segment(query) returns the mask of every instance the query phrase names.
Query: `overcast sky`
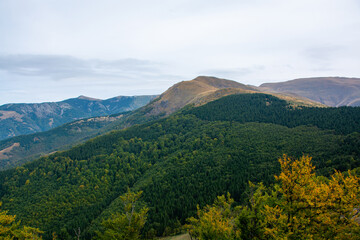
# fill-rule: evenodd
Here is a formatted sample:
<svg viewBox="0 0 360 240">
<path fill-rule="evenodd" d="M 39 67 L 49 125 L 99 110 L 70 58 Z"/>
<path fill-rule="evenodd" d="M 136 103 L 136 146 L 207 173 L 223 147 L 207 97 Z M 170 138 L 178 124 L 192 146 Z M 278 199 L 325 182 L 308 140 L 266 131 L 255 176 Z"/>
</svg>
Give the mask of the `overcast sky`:
<svg viewBox="0 0 360 240">
<path fill-rule="evenodd" d="M 197 75 L 208 75 L 235 80 L 242 83 L 256 85 L 266 82 L 284 81 L 304 77 L 329 76 L 360 77 L 360 0 L 169 0 L 0 0 L 0 103 L 57 101 L 81 95 L 104 99 L 120 95 L 159 94 L 178 81 L 194 79 Z"/>
</svg>

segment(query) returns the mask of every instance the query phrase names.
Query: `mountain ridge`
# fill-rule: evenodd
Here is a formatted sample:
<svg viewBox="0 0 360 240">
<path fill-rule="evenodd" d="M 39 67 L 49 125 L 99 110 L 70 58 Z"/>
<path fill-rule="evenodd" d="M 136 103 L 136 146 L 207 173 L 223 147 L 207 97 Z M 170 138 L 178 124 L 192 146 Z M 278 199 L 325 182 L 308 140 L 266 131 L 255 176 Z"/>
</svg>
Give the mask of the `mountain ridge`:
<svg viewBox="0 0 360 240">
<path fill-rule="evenodd" d="M 168 89 L 152 102 L 143 107 L 147 111 L 146 115 L 149 116 L 160 115 L 167 116 L 184 107 L 189 104 L 193 104 L 198 106 L 227 95 L 233 94 L 265 92 L 260 90 L 256 87 L 244 84 L 231 80 L 209 76 L 199 76 L 192 80 L 179 82 Z M 278 93 L 277 96 L 285 100 L 293 102 L 294 105 L 303 105 L 310 106 L 323 107 L 325 106 L 304 97 L 288 96 Z"/>
<path fill-rule="evenodd" d="M 156 97 L 156 95 L 145 95 L 143 96 L 120 96 L 104 100 L 90 98 L 85 96 L 81 96 L 64 100 L 59 102 L 50 102 L 23 104 L 19 103 L 13 104 L 11 103 L 0 106 L 0 140 L 16 136 L 50 130 L 50 129 L 75 120 L 84 118 L 109 115 L 136 109 L 144 105 Z"/>
<path fill-rule="evenodd" d="M 314 78 L 301 78 L 287 81 L 283 82 L 273 83 L 264 83 L 259 86 L 259 90 L 280 93 L 288 93 L 294 95 L 302 96 L 329 106 L 337 107 L 342 106 L 360 106 L 360 78 L 332 77 L 318 77 Z"/>
<path fill-rule="evenodd" d="M 85 140 L 113 130 L 118 130 L 126 128 L 136 124 L 140 124 L 159 119 L 170 115 L 188 105 L 199 106 L 228 95 L 250 93 L 259 93 L 261 92 L 252 86 L 245 85 L 231 80 L 221 79 L 214 77 L 200 76 L 192 80 L 180 82 L 171 87 L 162 94 L 146 105 L 132 112 L 126 113 L 117 118 L 108 117 L 103 119 L 99 118 L 76 121 L 72 124 L 66 124 L 52 130 L 38 134 L 34 134 L 27 136 L 21 136 L 0 141 L 0 150 L 7 153 L 0 155 L 0 170 L 2 169 L 16 166 L 40 156 L 45 155 L 58 150 L 64 150 Z M 293 106 L 300 106 L 323 107 L 325 106 L 308 100 L 278 94 L 273 94 L 280 98 L 287 101 Z M 4 151 L 15 144 L 20 144 L 20 146 Z M 57 143 L 54 143 L 54 139 L 58 139 Z M 74 101 L 73 98 L 68 101 Z M 111 98 L 115 101 L 117 99 Z"/>
</svg>

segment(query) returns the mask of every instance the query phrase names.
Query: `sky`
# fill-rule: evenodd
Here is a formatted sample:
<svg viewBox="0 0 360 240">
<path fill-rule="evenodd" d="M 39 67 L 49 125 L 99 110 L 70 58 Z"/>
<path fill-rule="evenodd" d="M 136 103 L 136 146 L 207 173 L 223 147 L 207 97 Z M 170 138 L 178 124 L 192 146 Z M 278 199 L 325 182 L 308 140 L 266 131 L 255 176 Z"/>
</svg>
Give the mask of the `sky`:
<svg viewBox="0 0 360 240">
<path fill-rule="evenodd" d="M 219 77 L 257 86 L 266 82 L 277 82 L 306 77 L 338 76 L 347 77 L 360 77 L 360 0 L 139 0 L 0 0 L 0 105 L 7 103 L 58 101 L 82 95 L 103 99 L 124 95 L 160 94 L 177 82 L 192 79 L 200 75 Z"/>
</svg>

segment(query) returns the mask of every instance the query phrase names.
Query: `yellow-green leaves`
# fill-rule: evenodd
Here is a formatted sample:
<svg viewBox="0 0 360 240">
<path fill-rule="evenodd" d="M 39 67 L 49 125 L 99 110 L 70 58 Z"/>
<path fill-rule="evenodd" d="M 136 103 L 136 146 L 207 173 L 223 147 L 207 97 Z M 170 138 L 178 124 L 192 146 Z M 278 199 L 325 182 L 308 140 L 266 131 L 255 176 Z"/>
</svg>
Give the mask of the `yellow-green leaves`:
<svg viewBox="0 0 360 240">
<path fill-rule="evenodd" d="M 138 201 L 141 196 L 142 192 L 133 193 L 129 190 L 127 193 L 120 197 L 124 205 L 124 213 L 122 214 L 119 213 L 115 214 L 110 218 L 102 222 L 102 224 L 105 229 L 105 232 L 98 232 L 98 239 L 111 239 L 115 240 L 119 239 L 130 240 L 140 239 L 140 232 L 144 225 L 145 224 L 148 210 L 148 208 L 144 207 L 139 210 L 137 208 Z"/>
<path fill-rule="evenodd" d="M 266 216 L 267 226 L 265 229 L 265 234 L 275 239 L 360 239 L 360 225 L 354 221 L 354 210 L 360 206 L 360 191 L 359 178 L 353 175 L 349 172 L 347 178 L 340 172 L 336 172 L 331 176 L 330 180 L 326 181 L 322 178 L 316 177 L 310 157 L 304 156 L 296 160 L 290 158 L 285 155 L 279 160 L 282 172 L 276 178 L 280 183 L 281 188 L 279 190 L 282 196 L 278 206 L 266 206 L 262 213 Z"/>
<path fill-rule="evenodd" d="M 19 239 L 23 240 L 38 239 L 42 239 L 40 235 L 43 232 L 36 228 L 35 228 L 24 226 L 20 229 L 20 222 L 16 222 L 15 220 L 16 216 L 10 215 L 7 214 L 7 211 L 0 211 L 0 240 L 6 240 Z M 0 201 L 0 208 L 2 204 Z"/>
<path fill-rule="evenodd" d="M 186 225 L 191 235 L 200 240 L 218 240 L 235 239 L 239 239 L 240 234 L 239 230 L 235 227 L 235 215 L 231 208 L 234 201 L 230 196 L 229 192 L 226 197 L 224 195 L 217 197 L 213 205 L 207 205 L 202 211 L 198 206 L 197 214 L 197 218 L 192 217 L 188 219 L 190 224 Z"/>
</svg>

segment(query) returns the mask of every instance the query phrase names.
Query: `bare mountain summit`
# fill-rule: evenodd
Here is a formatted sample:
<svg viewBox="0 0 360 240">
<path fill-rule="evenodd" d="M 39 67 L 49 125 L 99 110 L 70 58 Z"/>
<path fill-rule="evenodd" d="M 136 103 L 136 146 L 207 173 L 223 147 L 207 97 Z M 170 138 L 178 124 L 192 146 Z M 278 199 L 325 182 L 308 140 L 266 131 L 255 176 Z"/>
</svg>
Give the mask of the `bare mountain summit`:
<svg viewBox="0 0 360 240">
<path fill-rule="evenodd" d="M 302 96 L 329 106 L 339 107 L 340 106 L 360 106 L 360 78 L 329 77 L 320 77 L 318 78 L 307 78 L 297 79 L 285 82 L 273 83 L 266 83 L 261 85 L 259 89 L 263 91 L 268 91 L 280 93 L 287 93 Z"/>
<path fill-rule="evenodd" d="M 169 88 L 169 89 L 159 96 L 159 98 L 150 104 L 145 107 L 151 108 L 149 115 L 157 115 L 161 114 L 168 115 L 180 109 L 186 105 L 192 103 L 196 104 L 202 99 L 210 95 L 215 95 L 213 94 L 220 90 L 223 90 L 219 97 L 228 95 L 224 89 L 228 89 L 230 94 L 234 94 L 235 92 L 229 89 L 237 89 L 243 92 L 248 91 L 252 92 L 257 91 L 255 88 L 230 80 L 222 79 L 214 77 L 201 76 L 189 81 L 183 81 L 176 84 Z"/>
</svg>

